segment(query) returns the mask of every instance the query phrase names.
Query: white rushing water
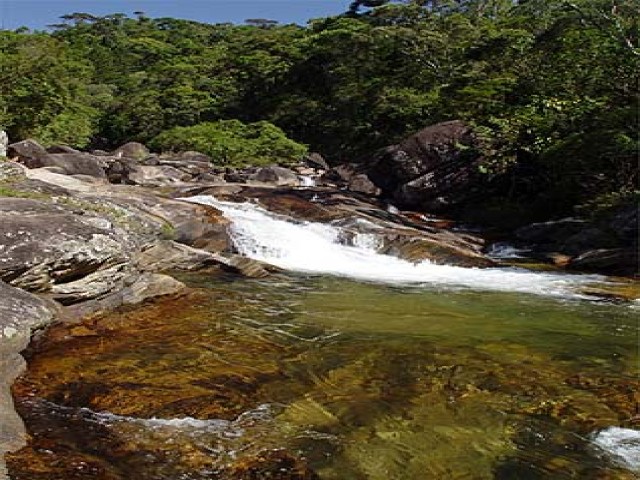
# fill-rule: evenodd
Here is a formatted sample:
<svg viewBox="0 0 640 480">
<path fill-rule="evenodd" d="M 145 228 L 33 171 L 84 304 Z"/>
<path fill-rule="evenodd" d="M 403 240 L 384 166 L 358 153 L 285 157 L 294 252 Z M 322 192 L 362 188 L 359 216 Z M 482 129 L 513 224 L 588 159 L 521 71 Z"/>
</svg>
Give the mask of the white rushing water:
<svg viewBox="0 0 640 480">
<path fill-rule="evenodd" d="M 640 431 L 636 430 L 617 427 L 610 427 L 599 432 L 594 439 L 594 443 L 612 459 L 616 463 L 633 471 L 640 472 Z"/>
<path fill-rule="evenodd" d="M 220 201 L 211 196 L 198 196 L 185 199 L 193 202 L 212 205 L 221 210 L 232 221 L 231 235 L 236 247 L 241 254 L 293 271 L 337 275 L 368 281 L 396 284 L 414 284 L 430 286 L 442 286 L 497 291 L 518 292 L 554 296 L 581 298 L 580 288 L 604 279 L 594 275 L 573 275 L 531 272 L 523 269 L 507 268 L 495 268 L 481 269 L 433 264 L 427 261 L 415 264 L 396 257 L 380 254 L 376 250 L 379 243 L 373 234 L 357 234 L 352 246 L 341 244 L 339 239 L 344 238 L 343 231 L 340 227 L 328 224 L 309 222 L 301 222 L 269 212 L 255 204 Z"/>
</svg>

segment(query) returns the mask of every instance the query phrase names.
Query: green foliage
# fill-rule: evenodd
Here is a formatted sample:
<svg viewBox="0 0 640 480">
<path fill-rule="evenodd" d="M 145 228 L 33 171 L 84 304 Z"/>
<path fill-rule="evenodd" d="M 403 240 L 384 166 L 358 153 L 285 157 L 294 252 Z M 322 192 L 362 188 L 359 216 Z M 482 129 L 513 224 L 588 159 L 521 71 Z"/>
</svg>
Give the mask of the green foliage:
<svg viewBox="0 0 640 480">
<path fill-rule="evenodd" d="M 150 146 L 157 149 L 178 151 L 195 150 L 206 154 L 212 157 L 215 164 L 227 166 L 266 165 L 276 163 L 285 164 L 298 162 L 307 151 L 306 147 L 287 138 L 282 130 L 268 122 L 263 121 L 250 124 L 245 124 L 237 120 L 223 120 L 216 122 L 203 123 L 189 127 L 176 127 L 160 134 L 151 141 Z"/>
<path fill-rule="evenodd" d="M 131 140 L 149 142 L 169 148 L 194 148 L 212 153 L 219 163 L 287 161 L 300 155 L 296 148 L 285 147 L 284 134 L 262 126 L 260 148 L 240 124 L 221 121 L 233 118 L 246 124 L 265 120 L 283 129 L 290 138 L 320 152 L 332 162 L 367 161 L 371 153 L 433 123 L 460 118 L 475 126 L 484 153 L 483 171 L 505 175 L 491 199 L 496 205 L 505 200 L 528 206 L 534 198 L 542 211 L 562 213 L 602 195 L 632 190 L 637 184 L 637 131 L 639 54 L 636 0 L 511 0 L 357 1 L 342 15 L 315 20 L 306 28 L 256 19 L 249 25 L 209 25 L 191 21 L 118 14 L 96 17 L 80 12 L 68 14 L 52 34 L 0 31 L 0 123 L 15 140 L 32 136 L 46 142 L 109 147 Z"/>
</svg>

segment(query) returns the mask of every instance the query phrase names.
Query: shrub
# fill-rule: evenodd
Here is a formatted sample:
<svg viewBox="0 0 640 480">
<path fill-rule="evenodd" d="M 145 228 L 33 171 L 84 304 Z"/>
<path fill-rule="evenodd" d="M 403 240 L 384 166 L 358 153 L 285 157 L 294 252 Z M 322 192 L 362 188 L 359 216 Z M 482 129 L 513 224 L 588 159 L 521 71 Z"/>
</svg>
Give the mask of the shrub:
<svg viewBox="0 0 640 480">
<path fill-rule="evenodd" d="M 288 164 L 296 162 L 307 152 L 307 147 L 288 138 L 282 130 L 269 122 L 263 121 L 249 124 L 245 124 L 237 120 L 222 120 L 222 121 L 202 123 L 188 127 L 175 127 L 160 134 L 150 141 L 151 148 L 166 151 L 177 151 L 196 150 L 211 156 L 215 164 L 220 165 L 237 167 L 247 165 Z"/>
</svg>

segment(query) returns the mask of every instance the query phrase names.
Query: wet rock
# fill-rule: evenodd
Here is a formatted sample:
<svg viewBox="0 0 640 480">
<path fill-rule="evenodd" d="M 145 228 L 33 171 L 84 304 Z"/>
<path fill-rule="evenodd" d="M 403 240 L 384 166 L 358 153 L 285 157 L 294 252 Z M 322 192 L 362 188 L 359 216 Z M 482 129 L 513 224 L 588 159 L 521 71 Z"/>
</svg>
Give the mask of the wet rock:
<svg viewBox="0 0 640 480">
<path fill-rule="evenodd" d="M 136 258 L 136 263 L 141 270 L 148 271 L 195 271 L 215 267 L 221 267 L 225 270 L 251 278 L 262 278 L 281 270 L 276 267 L 268 264 L 230 253 L 211 252 L 191 247 L 171 241 L 164 241 L 156 243 L 142 251 Z"/>
<path fill-rule="evenodd" d="M 574 258 L 569 261 L 567 267 L 573 270 L 585 271 L 602 273 L 610 275 L 629 276 L 637 276 L 639 273 L 639 267 L 638 250 L 635 248 L 619 248 L 615 249 L 599 249 L 587 251 Z"/>
<path fill-rule="evenodd" d="M 147 147 L 141 143 L 135 142 L 129 142 L 117 148 L 112 154 L 113 156 L 118 157 L 126 157 L 138 160 L 141 160 L 149 155 L 150 153 Z"/>
<path fill-rule="evenodd" d="M 40 159 L 48 154 L 45 148 L 35 141 L 36 140 L 29 139 L 8 145 L 7 150 L 8 157 L 13 159 L 29 168 L 38 168 L 42 166 L 40 160 Z"/>
<path fill-rule="evenodd" d="M 148 299 L 163 296 L 176 294 L 186 289 L 185 284 L 167 275 L 146 273 L 142 275 L 130 286 L 125 289 L 121 292 L 123 305 L 134 305 L 142 302 Z"/>
<path fill-rule="evenodd" d="M 216 261 L 225 268 L 230 271 L 249 278 L 263 278 L 268 276 L 272 273 L 281 271 L 279 268 L 272 265 L 235 254 L 225 253 L 216 255 Z"/>
<path fill-rule="evenodd" d="M 4 456 L 7 452 L 16 450 L 24 445 L 26 441 L 26 432 L 21 419 L 15 411 L 10 391 L 10 387 L 15 378 L 24 371 L 26 365 L 20 353 L 27 346 L 32 330 L 46 325 L 53 321 L 56 311 L 52 304 L 24 291 L 11 287 L 0 280 L 0 478 L 6 478 L 6 468 L 4 462 Z"/>
</svg>

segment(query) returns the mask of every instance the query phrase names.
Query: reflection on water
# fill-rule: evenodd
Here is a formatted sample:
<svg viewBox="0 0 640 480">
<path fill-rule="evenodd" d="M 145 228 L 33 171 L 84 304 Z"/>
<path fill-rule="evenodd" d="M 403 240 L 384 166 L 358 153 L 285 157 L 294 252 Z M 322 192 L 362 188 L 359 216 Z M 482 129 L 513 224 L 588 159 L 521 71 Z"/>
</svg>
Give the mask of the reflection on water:
<svg viewBox="0 0 640 480">
<path fill-rule="evenodd" d="M 185 279 L 199 289 L 189 296 L 52 330 L 31 355 L 29 373 L 15 385 L 14 396 L 33 437 L 28 447 L 9 457 L 10 470 L 15 480 L 93 479 L 334 479 L 636 479 L 638 442 L 637 312 L 628 306 L 550 299 L 521 294 L 436 291 L 365 284 L 327 277 L 282 276 L 261 281 L 222 281 L 194 275 Z"/>
</svg>

